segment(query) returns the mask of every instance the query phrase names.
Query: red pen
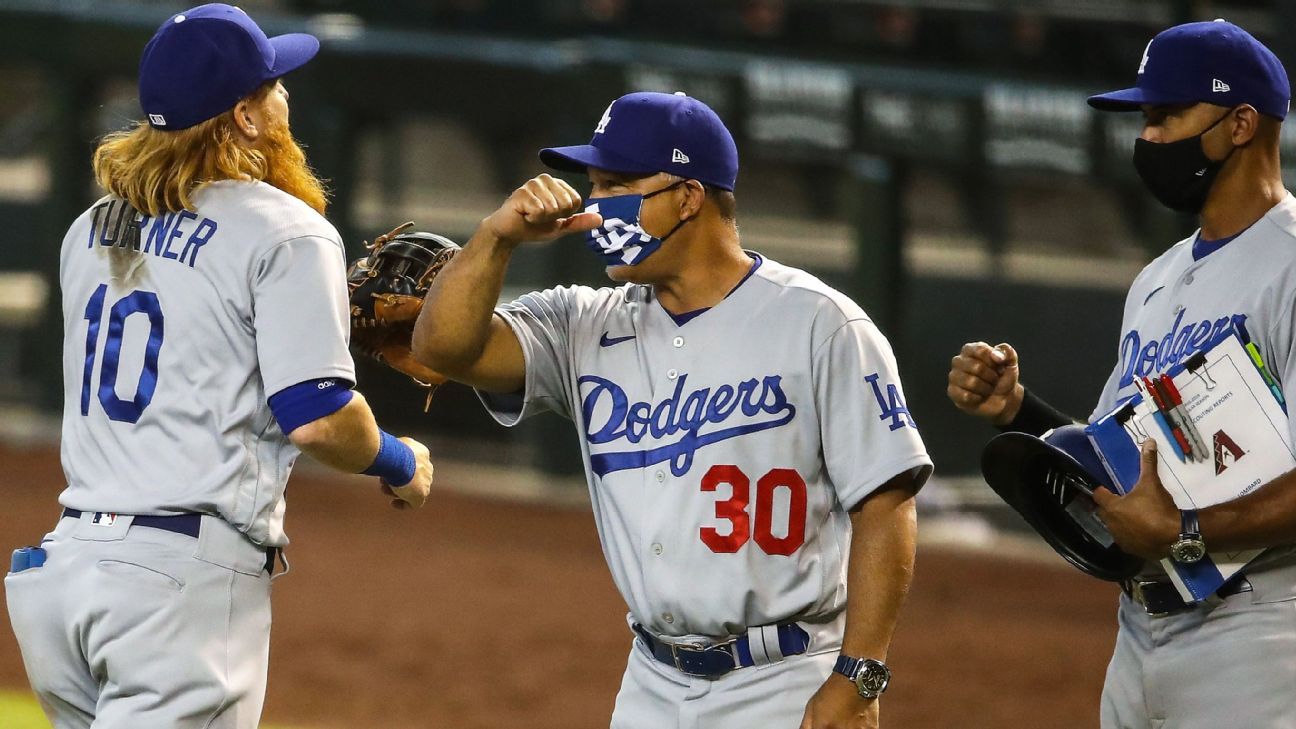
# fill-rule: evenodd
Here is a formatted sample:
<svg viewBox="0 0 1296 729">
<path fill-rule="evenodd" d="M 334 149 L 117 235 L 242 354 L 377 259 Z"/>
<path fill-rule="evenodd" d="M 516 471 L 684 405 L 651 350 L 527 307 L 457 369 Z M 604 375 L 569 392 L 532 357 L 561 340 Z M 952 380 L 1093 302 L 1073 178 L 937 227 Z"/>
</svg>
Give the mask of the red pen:
<svg viewBox="0 0 1296 729">
<path fill-rule="evenodd" d="M 1203 460 L 1206 452 L 1205 443 L 1187 411 L 1178 388 L 1171 377 L 1167 375 L 1162 375 L 1160 380 L 1169 398 L 1171 406 L 1181 426 L 1200 458 L 1197 460 Z"/>
<path fill-rule="evenodd" d="M 1165 420 L 1173 438 L 1180 450 L 1184 459 L 1192 458 L 1194 461 L 1192 448 L 1169 404 L 1170 399 L 1168 393 L 1158 380 L 1149 380 L 1145 378 L 1146 384 L 1153 396 L 1154 403 Z"/>
</svg>

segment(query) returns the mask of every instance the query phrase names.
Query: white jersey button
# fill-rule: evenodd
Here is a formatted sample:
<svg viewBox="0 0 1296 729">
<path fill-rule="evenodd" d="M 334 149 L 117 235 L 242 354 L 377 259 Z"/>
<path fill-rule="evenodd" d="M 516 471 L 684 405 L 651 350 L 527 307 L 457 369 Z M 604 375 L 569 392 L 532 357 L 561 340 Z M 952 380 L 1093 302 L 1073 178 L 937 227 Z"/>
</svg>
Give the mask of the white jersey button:
<svg viewBox="0 0 1296 729">
<path fill-rule="evenodd" d="M 677 335 L 673 340 L 673 347 L 679 348 L 683 346 L 685 341 L 683 337 Z"/>
<path fill-rule="evenodd" d="M 668 613 L 663 613 L 663 619 L 666 623 L 671 624 L 674 622 L 674 617 L 672 613 L 666 612 Z"/>
<path fill-rule="evenodd" d="M 654 543 L 651 547 L 652 551 L 654 555 L 661 555 L 663 552 L 663 546 L 659 543 Z"/>
<path fill-rule="evenodd" d="M 663 482 L 665 478 L 664 470 L 657 470 L 654 475 L 655 479 L 659 482 Z"/>
<path fill-rule="evenodd" d="M 678 376 L 678 371 L 673 368 L 667 371 L 667 376 L 669 380 L 675 380 Z"/>
</svg>

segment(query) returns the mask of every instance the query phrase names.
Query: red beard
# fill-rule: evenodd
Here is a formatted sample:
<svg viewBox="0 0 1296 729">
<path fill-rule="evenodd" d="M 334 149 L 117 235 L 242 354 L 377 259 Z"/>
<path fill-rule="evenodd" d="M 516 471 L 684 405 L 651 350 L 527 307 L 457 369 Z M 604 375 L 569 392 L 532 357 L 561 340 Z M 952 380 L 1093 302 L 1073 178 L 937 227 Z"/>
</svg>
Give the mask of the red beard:
<svg viewBox="0 0 1296 729">
<path fill-rule="evenodd" d="M 286 122 L 271 122 L 258 148 L 266 158 L 267 164 L 266 174 L 263 181 L 301 200 L 322 215 L 326 212 L 328 194 L 322 182 L 307 163 L 304 151 L 298 142 L 294 139 Z"/>
</svg>

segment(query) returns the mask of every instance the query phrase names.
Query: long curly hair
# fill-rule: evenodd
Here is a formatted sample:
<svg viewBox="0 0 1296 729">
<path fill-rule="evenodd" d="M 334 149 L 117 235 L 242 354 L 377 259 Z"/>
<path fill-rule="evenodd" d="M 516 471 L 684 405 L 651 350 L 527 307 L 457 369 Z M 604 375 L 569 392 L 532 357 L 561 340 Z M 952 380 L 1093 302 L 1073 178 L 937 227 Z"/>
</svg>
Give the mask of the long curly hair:
<svg viewBox="0 0 1296 729">
<path fill-rule="evenodd" d="M 156 130 L 144 121 L 136 122 L 132 128 L 106 134 L 93 154 L 93 169 L 98 183 L 109 193 L 126 201 L 135 209 L 152 216 L 194 208 L 192 197 L 204 184 L 224 180 L 246 180 L 263 181 L 297 197 L 321 214 L 326 211 L 327 193 L 322 182 L 307 163 L 301 145 L 293 138 L 286 122 L 273 122 L 254 146 L 245 145 L 239 138 L 232 109 L 187 129 L 172 131 Z M 254 103 L 260 103 L 274 86 L 273 81 L 258 88 L 250 97 Z"/>
</svg>

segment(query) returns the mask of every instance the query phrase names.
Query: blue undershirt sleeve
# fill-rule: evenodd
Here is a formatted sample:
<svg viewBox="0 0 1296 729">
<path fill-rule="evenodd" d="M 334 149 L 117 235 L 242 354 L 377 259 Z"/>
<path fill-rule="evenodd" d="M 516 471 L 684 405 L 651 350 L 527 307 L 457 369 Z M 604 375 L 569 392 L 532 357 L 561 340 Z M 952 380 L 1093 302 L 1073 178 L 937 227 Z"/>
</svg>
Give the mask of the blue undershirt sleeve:
<svg viewBox="0 0 1296 729">
<path fill-rule="evenodd" d="M 301 426 L 332 414 L 339 410 L 351 401 L 353 395 L 351 382 L 337 378 L 307 380 L 283 389 L 269 397 L 268 402 L 274 416 L 284 433 L 288 434 Z"/>
</svg>

